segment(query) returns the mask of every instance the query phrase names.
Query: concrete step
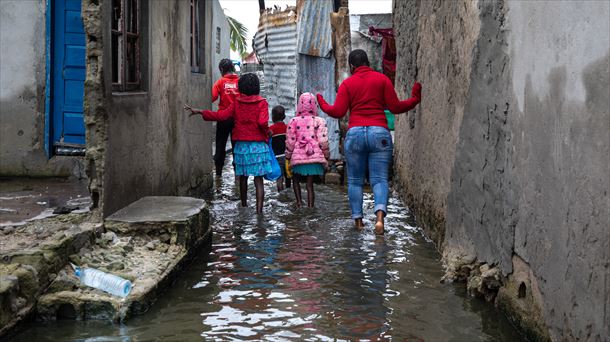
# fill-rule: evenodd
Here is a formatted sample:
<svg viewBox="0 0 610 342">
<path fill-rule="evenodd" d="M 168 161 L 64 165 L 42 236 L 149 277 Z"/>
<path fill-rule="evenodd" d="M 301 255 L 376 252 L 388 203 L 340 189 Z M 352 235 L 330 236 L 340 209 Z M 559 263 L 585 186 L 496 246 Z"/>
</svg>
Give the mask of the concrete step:
<svg viewBox="0 0 610 342">
<path fill-rule="evenodd" d="M 123 299 L 80 284 L 70 266 L 66 266 L 51 285 L 48 292 L 39 299 L 37 306 L 37 316 L 43 320 L 53 320 L 59 318 L 84 319 L 107 319 L 115 321 L 123 321 L 134 315 L 146 312 L 159 296 L 180 272 L 190 258 L 206 241 L 210 241 L 211 231 L 209 224 L 209 213 L 203 200 L 186 197 L 154 197 L 142 198 L 107 218 L 105 222 L 106 231 L 91 247 L 81 249 L 78 254 L 70 256 L 71 263 L 94 268 L 123 277 L 132 281 L 133 287 L 129 295 Z"/>
<path fill-rule="evenodd" d="M 58 273 L 68 262 L 68 256 L 78 252 L 82 247 L 90 245 L 102 231 L 102 224 L 87 222 L 90 218 L 88 214 L 69 214 L 31 222 L 23 226 L 13 228 L 8 234 L 3 236 L 0 251 L 0 337 L 7 332 L 34 310 L 36 301 L 54 279 Z"/>
</svg>

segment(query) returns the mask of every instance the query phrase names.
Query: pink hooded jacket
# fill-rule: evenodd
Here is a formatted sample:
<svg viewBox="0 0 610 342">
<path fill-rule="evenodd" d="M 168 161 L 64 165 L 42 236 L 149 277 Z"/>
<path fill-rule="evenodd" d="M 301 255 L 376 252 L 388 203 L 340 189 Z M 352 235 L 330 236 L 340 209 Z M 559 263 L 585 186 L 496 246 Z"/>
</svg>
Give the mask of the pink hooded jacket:
<svg viewBox="0 0 610 342">
<path fill-rule="evenodd" d="M 318 107 L 316 99 L 314 95 L 310 93 L 303 93 L 300 97 L 297 106 L 296 116 L 289 122 L 286 139 L 286 150 L 285 157 L 290 160 L 291 166 L 314 163 L 319 163 L 326 166 L 329 155 L 328 133 L 327 129 L 326 122 L 323 118 L 318 117 Z"/>
</svg>

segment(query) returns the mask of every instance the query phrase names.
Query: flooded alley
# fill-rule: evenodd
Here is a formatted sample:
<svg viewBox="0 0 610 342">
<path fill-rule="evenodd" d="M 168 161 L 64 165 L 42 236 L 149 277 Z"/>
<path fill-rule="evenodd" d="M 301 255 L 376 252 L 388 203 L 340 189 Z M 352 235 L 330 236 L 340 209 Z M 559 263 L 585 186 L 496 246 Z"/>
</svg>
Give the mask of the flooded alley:
<svg viewBox="0 0 610 342">
<path fill-rule="evenodd" d="M 439 256 L 432 243 L 424 238 L 409 211 L 395 195 L 390 200 L 385 237 L 376 237 L 372 231 L 372 222 L 368 222 L 364 233 L 353 230 L 344 187 L 317 185 L 317 209 L 294 209 L 292 192 L 288 189 L 278 195 L 272 183 L 266 183 L 266 200 L 263 217 L 255 215 L 253 201 L 247 209 L 238 205 L 238 194 L 231 171 L 225 170 L 224 179 L 216 179 L 209 201 L 212 214 L 213 235 L 210 254 L 203 250 L 149 312 L 119 325 L 110 322 L 61 320 L 54 322 L 37 322 L 26 325 L 12 341 L 186 341 L 209 340 L 223 341 L 248 339 L 281 341 L 288 340 L 337 340 L 480 341 L 513 341 L 521 339 L 501 314 L 483 301 L 467 297 L 463 285 L 443 284 L 439 282 L 443 273 Z M 372 197 L 366 193 L 365 210 L 372 210 Z M 253 187 L 249 199 L 253 198 Z"/>
</svg>

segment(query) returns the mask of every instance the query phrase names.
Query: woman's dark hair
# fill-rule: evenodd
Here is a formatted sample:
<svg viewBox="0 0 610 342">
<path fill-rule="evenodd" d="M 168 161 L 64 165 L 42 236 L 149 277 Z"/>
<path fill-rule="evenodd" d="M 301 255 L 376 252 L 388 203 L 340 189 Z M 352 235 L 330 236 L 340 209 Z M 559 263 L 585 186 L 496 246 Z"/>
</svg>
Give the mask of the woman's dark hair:
<svg viewBox="0 0 610 342">
<path fill-rule="evenodd" d="M 229 59 L 222 59 L 219 63 L 219 69 L 222 75 L 224 75 L 231 72 L 235 72 L 235 68 L 231 60 Z"/>
<path fill-rule="evenodd" d="M 279 105 L 275 106 L 274 106 L 272 110 L 272 120 L 274 123 L 277 122 L 283 121 L 285 118 L 285 109 L 283 106 Z"/>
<path fill-rule="evenodd" d="M 240 76 L 238 83 L 238 88 L 240 93 L 244 95 L 259 95 L 260 91 L 260 85 L 259 80 L 256 74 L 252 73 L 247 73 Z"/>
<path fill-rule="evenodd" d="M 365 51 L 361 49 L 357 49 L 350 52 L 348 59 L 349 64 L 355 67 L 364 66 L 369 66 L 369 62 L 368 57 Z"/>
</svg>

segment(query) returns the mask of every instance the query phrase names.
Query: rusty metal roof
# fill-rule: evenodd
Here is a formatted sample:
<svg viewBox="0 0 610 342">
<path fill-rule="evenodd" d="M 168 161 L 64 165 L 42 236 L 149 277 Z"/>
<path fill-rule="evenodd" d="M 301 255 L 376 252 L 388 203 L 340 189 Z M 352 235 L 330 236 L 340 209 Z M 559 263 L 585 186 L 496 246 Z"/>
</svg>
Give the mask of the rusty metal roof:
<svg viewBox="0 0 610 342">
<path fill-rule="evenodd" d="M 298 0 L 297 5 L 298 20 L 297 29 L 297 52 L 307 55 L 329 58 L 332 50 L 332 29 L 330 21 L 330 15 L 333 11 L 333 2 L 326 0 Z"/>
<path fill-rule="evenodd" d="M 282 11 L 267 10 L 260 16 L 258 30 L 254 38 L 254 49 L 263 67 L 265 82 L 264 89 L 261 93 L 268 101 L 270 108 L 276 105 L 284 106 L 288 117 L 294 115 L 296 102 L 297 66 L 296 56 L 297 36 L 297 22 L 296 7 L 289 7 Z"/>
</svg>

